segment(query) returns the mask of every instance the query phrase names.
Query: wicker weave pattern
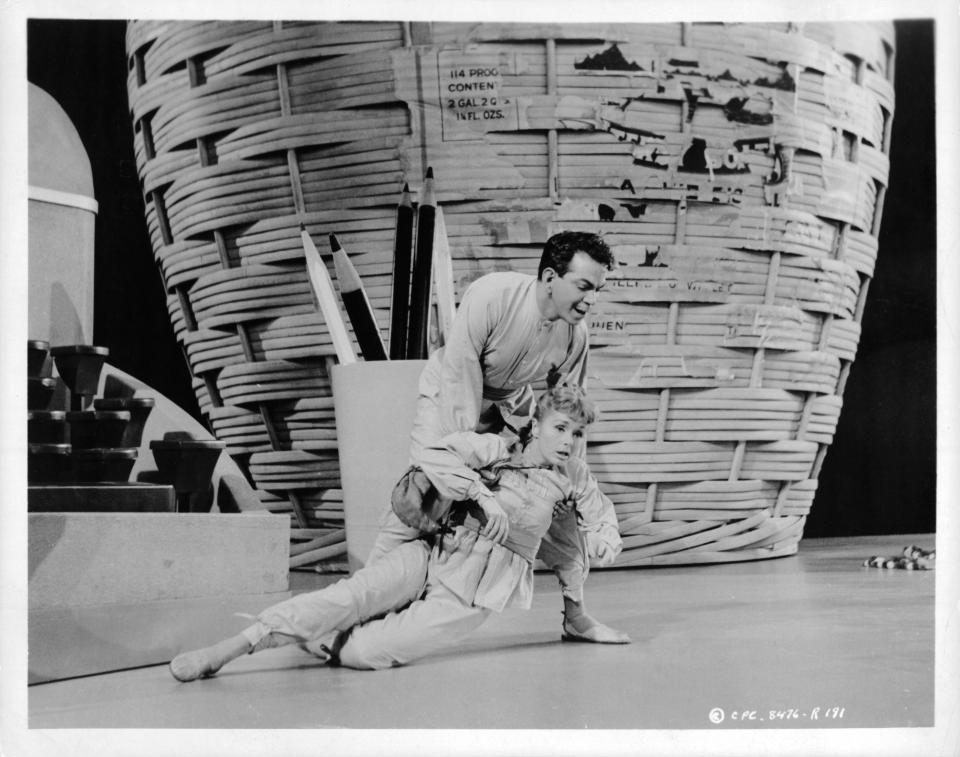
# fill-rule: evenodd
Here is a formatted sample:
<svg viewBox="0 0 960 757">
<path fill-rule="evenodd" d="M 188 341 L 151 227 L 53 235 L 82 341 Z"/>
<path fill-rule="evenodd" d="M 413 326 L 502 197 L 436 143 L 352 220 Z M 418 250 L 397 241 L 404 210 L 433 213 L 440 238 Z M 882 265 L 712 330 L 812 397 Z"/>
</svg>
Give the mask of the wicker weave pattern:
<svg viewBox="0 0 960 757">
<path fill-rule="evenodd" d="M 592 319 L 591 389 L 604 411 L 591 436 L 588 459 L 617 508 L 626 546 L 618 565 L 693 563 L 768 557 L 795 552 L 827 447 L 834 433 L 876 254 L 893 108 L 891 23 L 587 25 L 199 22 L 143 21 L 128 25 L 130 103 L 152 244 L 169 293 L 169 313 L 190 366 L 200 404 L 218 437 L 247 468 L 266 509 L 290 512 L 308 545 L 295 547 L 297 565 L 342 555 L 342 509 L 328 371 L 334 348 L 307 284 L 298 227 L 302 221 L 316 239 L 334 230 L 351 254 L 385 333 L 388 328 L 394 207 L 404 181 L 416 189 L 427 165 L 435 167 L 459 292 L 478 275 L 497 269 L 535 270 L 541 244 L 556 230 L 600 231 L 620 261 Z"/>
</svg>

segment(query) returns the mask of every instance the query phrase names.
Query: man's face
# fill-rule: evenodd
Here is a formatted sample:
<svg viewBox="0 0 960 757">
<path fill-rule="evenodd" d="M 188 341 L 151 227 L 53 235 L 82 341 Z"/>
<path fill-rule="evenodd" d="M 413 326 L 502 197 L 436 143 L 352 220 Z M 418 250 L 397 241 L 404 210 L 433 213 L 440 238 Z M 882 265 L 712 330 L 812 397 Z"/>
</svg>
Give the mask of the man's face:
<svg viewBox="0 0 960 757">
<path fill-rule="evenodd" d="M 604 265 L 596 261 L 585 252 L 576 252 L 571 260 L 566 274 L 562 277 L 557 276 L 555 271 L 547 268 L 542 275 L 542 279 L 547 285 L 551 300 L 560 319 L 572 324 L 578 323 L 586 316 L 597 300 L 597 294 L 605 282 L 607 270 Z"/>
<path fill-rule="evenodd" d="M 584 424 L 573 419 L 565 413 L 555 410 L 549 410 L 542 419 L 534 422 L 533 430 L 534 440 L 544 461 L 552 465 L 562 465 L 573 455 L 576 443 L 583 437 L 585 428 Z"/>
</svg>

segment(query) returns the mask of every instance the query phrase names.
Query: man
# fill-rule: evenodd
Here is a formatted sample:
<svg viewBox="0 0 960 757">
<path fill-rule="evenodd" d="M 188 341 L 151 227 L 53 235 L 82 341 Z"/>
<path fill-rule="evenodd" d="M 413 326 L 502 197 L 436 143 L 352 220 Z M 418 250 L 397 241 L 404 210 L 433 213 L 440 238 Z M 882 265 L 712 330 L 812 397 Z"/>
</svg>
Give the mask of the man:
<svg viewBox="0 0 960 757">
<path fill-rule="evenodd" d="M 474 281 L 464 294 L 444 347 L 432 354 L 420 378 L 417 412 L 411 436 L 410 463 L 417 465 L 423 450 L 451 433 L 464 431 L 497 432 L 505 427 L 518 429 L 530 419 L 534 407 L 532 383 L 545 379 L 585 385 L 589 329 L 585 320 L 615 262 L 612 253 L 599 236 L 584 232 L 560 232 L 545 243 L 536 277 L 516 272 L 493 272 Z M 629 643 L 630 637 L 595 620 L 583 608 L 583 587 L 591 557 L 601 564 L 610 564 L 622 548 L 614 510 L 608 498 L 602 496 L 592 512 L 572 512 L 556 519 L 543 541 L 538 557 L 558 575 L 564 600 L 563 639 L 601 643 Z M 388 509 L 367 563 L 373 563 L 394 548 L 419 536 L 418 531 L 405 525 Z"/>
</svg>

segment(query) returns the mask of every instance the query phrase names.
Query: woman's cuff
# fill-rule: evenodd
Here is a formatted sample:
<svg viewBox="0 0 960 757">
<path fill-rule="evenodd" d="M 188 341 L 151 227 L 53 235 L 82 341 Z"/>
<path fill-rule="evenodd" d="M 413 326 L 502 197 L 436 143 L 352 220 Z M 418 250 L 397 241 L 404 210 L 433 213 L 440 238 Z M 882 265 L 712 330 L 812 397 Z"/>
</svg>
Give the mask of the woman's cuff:
<svg viewBox="0 0 960 757">
<path fill-rule="evenodd" d="M 470 486 L 468 493 L 468 498 L 478 503 L 483 507 L 491 501 L 496 505 L 496 499 L 490 490 L 480 482 L 476 482 Z"/>
</svg>

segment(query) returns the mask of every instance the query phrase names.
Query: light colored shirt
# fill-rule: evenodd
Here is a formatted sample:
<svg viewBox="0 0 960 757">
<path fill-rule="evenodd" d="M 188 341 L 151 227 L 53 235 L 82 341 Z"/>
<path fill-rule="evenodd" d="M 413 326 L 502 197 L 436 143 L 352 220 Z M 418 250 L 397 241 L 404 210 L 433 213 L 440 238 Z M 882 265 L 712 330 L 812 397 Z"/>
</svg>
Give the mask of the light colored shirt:
<svg viewBox="0 0 960 757">
<path fill-rule="evenodd" d="M 561 319 L 550 321 L 541 316 L 536 299 L 537 279 L 531 275 L 515 272 L 495 272 L 481 277 L 470 285 L 463 296 L 444 347 L 431 356 L 421 384 L 421 394 L 436 394 L 440 414 L 441 434 L 474 430 L 482 411 L 491 404 L 497 404 L 504 419 L 519 412 L 528 413 L 532 410 L 532 383 L 543 380 L 552 368 L 568 381 L 584 386 L 588 348 L 588 329 L 585 321 L 572 326 Z"/>
</svg>

